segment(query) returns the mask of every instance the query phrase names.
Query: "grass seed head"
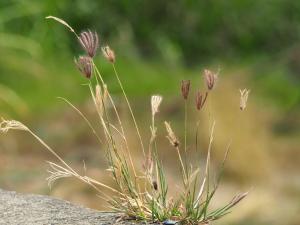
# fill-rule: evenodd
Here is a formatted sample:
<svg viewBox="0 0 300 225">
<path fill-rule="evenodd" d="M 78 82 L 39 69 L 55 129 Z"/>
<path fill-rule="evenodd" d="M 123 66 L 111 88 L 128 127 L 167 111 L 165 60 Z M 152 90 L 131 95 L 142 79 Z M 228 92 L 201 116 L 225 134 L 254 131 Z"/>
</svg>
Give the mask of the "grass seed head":
<svg viewBox="0 0 300 225">
<path fill-rule="evenodd" d="M 184 99 L 186 100 L 188 97 L 190 89 L 190 80 L 182 80 L 181 85 L 181 92 Z"/>
<path fill-rule="evenodd" d="M 212 72 L 212 71 L 205 69 L 204 72 L 204 76 L 205 80 L 208 90 L 212 90 L 214 87 L 218 78 L 218 74 Z"/>
<path fill-rule="evenodd" d="M 171 144 L 172 146 L 177 147 L 178 147 L 180 143 L 179 142 L 176 136 L 171 127 L 170 123 L 169 123 L 165 121 L 165 123 L 164 121 L 167 132 L 167 138 Z"/>
<path fill-rule="evenodd" d="M 152 116 L 156 116 L 154 115 L 159 112 L 159 107 L 161 103 L 163 98 L 161 97 L 163 96 L 157 95 L 153 95 L 151 98 L 151 102 Z"/>
<path fill-rule="evenodd" d="M 74 60 L 76 65 L 78 69 L 86 78 L 90 79 L 92 74 L 93 66 L 92 59 L 88 56 L 80 56 L 76 61 L 76 59 Z"/>
<path fill-rule="evenodd" d="M 110 50 L 112 49 L 108 46 L 106 46 L 102 48 L 102 52 L 105 58 L 110 62 L 114 64 L 115 62 L 115 54 L 113 50 Z"/>
<path fill-rule="evenodd" d="M 240 110 L 244 110 L 246 107 L 248 98 L 250 91 L 251 90 L 244 89 L 242 90 L 240 90 Z"/>
<path fill-rule="evenodd" d="M 80 44 L 87 54 L 88 55 L 92 58 L 96 55 L 98 47 L 99 47 L 99 40 L 98 35 L 95 31 L 94 33 L 89 30 L 87 31 L 85 31 L 81 32 L 78 38 Z"/>
<path fill-rule="evenodd" d="M 208 94 L 208 92 L 205 92 L 204 96 L 199 90 L 196 95 L 196 106 L 197 110 L 201 110 L 203 107 L 206 101 Z"/>
<path fill-rule="evenodd" d="M 12 129 L 15 130 L 23 130 L 28 131 L 28 129 L 25 125 L 18 121 L 14 120 L 6 120 L 2 118 L 2 120 L 0 124 L 0 132 L 5 133 L 9 132 L 8 131 Z"/>
</svg>

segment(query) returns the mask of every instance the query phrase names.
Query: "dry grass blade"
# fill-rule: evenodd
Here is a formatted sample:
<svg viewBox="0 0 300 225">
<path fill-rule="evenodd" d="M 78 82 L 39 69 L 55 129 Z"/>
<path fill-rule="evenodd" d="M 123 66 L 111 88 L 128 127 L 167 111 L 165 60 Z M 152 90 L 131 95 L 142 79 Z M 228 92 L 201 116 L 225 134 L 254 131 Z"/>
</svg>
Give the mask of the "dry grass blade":
<svg viewBox="0 0 300 225">
<path fill-rule="evenodd" d="M 206 181 L 206 176 L 203 180 L 201 185 L 200 188 L 199 192 L 197 196 L 194 204 L 194 208 L 198 207 L 200 199 L 201 199 L 203 192 L 204 194 L 204 189 Z"/>
<path fill-rule="evenodd" d="M 135 126 L 136 131 L 139 139 L 143 154 L 144 158 L 146 156 L 145 151 L 145 150 L 142 137 L 141 136 L 139 128 L 137 124 L 136 119 L 133 112 L 131 105 L 129 101 L 126 93 L 122 83 L 117 72 L 116 68 L 114 64 L 112 64 L 114 72 L 120 87 L 122 91 L 123 95 L 125 99 L 129 110 L 134 124 Z"/>
<path fill-rule="evenodd" d="M 52 170 L 48 170 L 48 171 L 50 174 L 50 176 L 46 179 L 48 182 L 48 186 L 51 188 L 56 181 L 57 180 L 62 178 L 71 177 L 73 176 L 72 172 L 54 163 L 48 161 L 48 163 Z"/>
<path fill-rule="evenodd" d="M 68 100 L 62 97 L 57 97 L 57 98 L 62 100 L 72 107 L 85 121 L 92 131 L 100 143 L 103 144 L 103 142 L 100 137 L 97 133 L 95 129 L 92 125 L 91 123 L 83 113 L 75 106 Z"/>
<path fill-rule="evenodd" d="M 249 193 L 250 192 L 244 192 L 246 193 L 239 194 L 234 197 L 230 203 L 231 208 L 232 207 L 236 205 L 237 204 L 246 197 Z"/>
<path fill-rule="evenodd" d="M 77 36 L 77 35 L 72 27 L 66 22 L 64 20 L 54 16 L 52 16 L 51 15 L 44 18 L 48 19 L 52 19 L 60 23 L 65 26 L 72 32 Z"/>
</svg>

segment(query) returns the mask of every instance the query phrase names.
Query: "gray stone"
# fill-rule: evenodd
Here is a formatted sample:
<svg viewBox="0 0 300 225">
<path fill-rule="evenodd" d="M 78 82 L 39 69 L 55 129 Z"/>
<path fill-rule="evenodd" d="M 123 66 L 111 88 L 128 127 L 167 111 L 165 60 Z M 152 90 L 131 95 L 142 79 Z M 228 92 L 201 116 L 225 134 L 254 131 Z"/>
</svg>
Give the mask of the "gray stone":
<svg viewBox="0 0 300 225">
<path fill-rule="evenodd" d="M 120 220 L 120 214 L 105 212 L 100 212 L 95 210 L 89 209 L 61 200 L 52 197 L 30 194 L 23 194 L 10 191 L 5 191 L 0 189 L 0 224 L 3 225 L 100 225 L 125 224 L 123 225 L 137 224 L 133 221 L 128 221 Z M 144 223 L 137 223 L 142 224 Z"/>
</svg>

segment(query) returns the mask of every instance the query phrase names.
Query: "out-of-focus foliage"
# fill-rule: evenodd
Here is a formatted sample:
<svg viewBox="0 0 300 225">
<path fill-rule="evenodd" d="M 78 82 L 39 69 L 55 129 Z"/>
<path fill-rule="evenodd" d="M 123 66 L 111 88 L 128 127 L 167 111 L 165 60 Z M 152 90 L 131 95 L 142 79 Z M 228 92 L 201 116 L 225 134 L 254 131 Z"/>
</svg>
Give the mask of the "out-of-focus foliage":
<svg viewBox="0 0 300 225">
<path fill-rule="evenodd" d="M 47 37 L 48 30 L 41 18 L 49 14 L 54 14 L 65 19 L 78 30 L 89 27 L 100 32 L 104 40 L 129 35 L 140 51 L 146 56 L 156 56 L 166 50 L 177 51 L 185 61 L 196 63 L 200 60 L 205 60 L 220 56 L 243 56 L 251 54 L 256 55 L 262 53 L 276 54 L 298 43 L 300 38 L 299 22 L 300 18 L 300 2 L 292 0 L 268 0 L 262 1 L 254 0 L 236 0 L 228 1 L 224 0 L 216 1 L 211 0 L 203 1 L 162 1 L 156 0 L 150 1 L 130 0 L 132 1 L 118 0 L 107 1 L 103 0 L 96 1 L 92 0 L 67 0 L 63 1 L 55 0 L 7 1 L 3 0 L 0 4 L 1 10 L 1 24 L 7 31 L 25 35 L 29 38 Z M 67 44 L 62 37 L 64 33 L 56 35 L 58 41 L 55 51 Z M 55 31 L 62 29 L 56 26 Z"/>
<path fill-rule="evenodd" d="M 254 83 L 263 94 L 284 109 L 289 109 L 298 107 L 300 100 L 299 82 L 300 62 L 299 51 L 300 31 L 300 2 L 292 0 L 275 0 L 257 1 L 249 0 L 241 1 L 237 0 L 229 1 L 224 0 L 216 1 L 209 0 L 205 1 L 146 1 L 134 0 L 130 1 L 116 0 L 109 1 L 79 0 L 32 0 L 28 1 L 10 0 L 2 0 L 0 4 L 0 50 L 6 54 L 1 54 L 0 61 L 5 66 L 0 69 L 3 74 L 12 69 L 17 73 L 29 73 L 41 77 L 42 69 L 41 62 L 50 64 L 53 60 L 57 66 L 56 60 L 65 61 L 80 52 L 76 40 L 65 28 L 43 18 L 48 15 L 54 15 L 65 19 L 78 31 L 89 28 L 100 32 L 101 44 L 112 44 L 117 50 L 117 56 L 135 56 L 156 62 L 161 61 L 172 64 L 203 65 L 209 62 L 232 62 L 252 64 L 255 76 Z M 10 78 L 1 76 L 1 80 L 5 79 L 5 84 Z M 274 61 L 278 62 L 274 68 Z M 263 65 L 256 64 L 263 61 Z"/>
</svg>

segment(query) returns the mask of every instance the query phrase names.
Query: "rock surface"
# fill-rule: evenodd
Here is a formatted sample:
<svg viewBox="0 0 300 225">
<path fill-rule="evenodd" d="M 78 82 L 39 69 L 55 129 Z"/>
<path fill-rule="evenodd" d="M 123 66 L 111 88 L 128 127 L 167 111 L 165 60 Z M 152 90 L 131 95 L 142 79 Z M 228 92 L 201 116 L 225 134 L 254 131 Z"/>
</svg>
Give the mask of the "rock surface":
<svg viewBox="0 0 300 225">
<path fill-rule="evenodd" d="M 85 208 L 81 206 L 75 205 L 68 202 L 47 196 L 28 194 L 23 194 L 10 191 L 5 191 L 0 189 L 0 224 L 3 225 L 105 225 L 122 224 L 126 225 L 137 224 L 132 221 L 120 221 L 120 217 L 118 214 L 106 212 L 101 212 L 94 210 Z"/>
</svg>

